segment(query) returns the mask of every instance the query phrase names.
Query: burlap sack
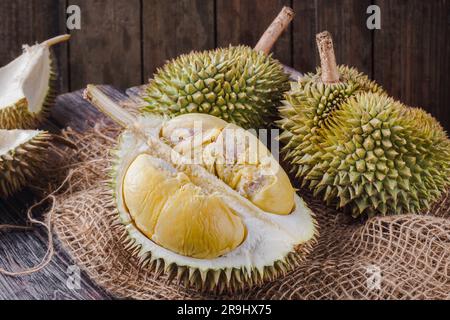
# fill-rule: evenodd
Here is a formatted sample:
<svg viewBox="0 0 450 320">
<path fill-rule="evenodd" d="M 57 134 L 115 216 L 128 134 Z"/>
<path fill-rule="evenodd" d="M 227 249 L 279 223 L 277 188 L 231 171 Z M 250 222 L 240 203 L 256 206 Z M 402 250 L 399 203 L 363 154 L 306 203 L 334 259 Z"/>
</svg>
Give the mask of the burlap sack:
<svg viewBox="0 0 450 320">
<path fill-rule="evenodd" d="M 409 215 L 377 217 L 364 222 L 354 220 L 347 215 L 327 207 L 319 200 L 315 199 L 307 192 L 300 192 L 316 215 L 321 233 L 318 243 L 306 261 L 299 267 L 282 278 L 258 288 L 230 297 L 245 299 L 450 299 L 450 198 L 448 193 L 429 212 L 422 215 Z M 118 129 L 110 126 L 106 129 L 101 125 L 83 134 L 68 130 L 65 135 L 80 147 L 78 153 L 71 158 L 72 164 L 66 186 L 56 196 L 51 215 L 55 233 L 65 248 L 94 281 L 116 296 L 140 299 L 178 299 L 229 298 L 229 296 L 210 296 L 166 282 L 164 276 L 157 278 L 151 271 L 140 268 L 138 261 L 122 245 L 123 230 L 116 220 L 114 202 L 105 184 L 109 162 L 108 149 L 114 145 Z"/>
</svg>

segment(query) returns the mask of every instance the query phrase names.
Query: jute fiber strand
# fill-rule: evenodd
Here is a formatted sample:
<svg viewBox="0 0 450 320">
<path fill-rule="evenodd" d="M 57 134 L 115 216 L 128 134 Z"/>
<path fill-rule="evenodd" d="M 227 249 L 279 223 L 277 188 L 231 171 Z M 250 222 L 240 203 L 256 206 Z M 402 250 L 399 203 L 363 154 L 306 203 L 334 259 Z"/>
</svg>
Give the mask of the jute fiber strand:
<svg viewBox="0 0 450 320">
<path fill-rule="evenodd" d="M 122 243 L 124 228 L 117 222 L 114 200 L 107 185 L 110 161 L 109 148 L 114 146 L 119 129 L 111 125 L 105 126 L 100 123 L 94 128 L 82 134 L 69 130 L 64 134 L 80 148 L 72 160 L 73 166 L 65 189 L 55 195 L 55 204 L 50 211 L 56 235 L 77 263 L 101 286 L 118 297 L 142 299 L 195 299 L 210 298 L 267 299 L 450 299 L 450 197 L 448 192 L 430 211 L 420 215 L 409 215 L 378 217 L 372 218 L 367 221 L 354 220 L 347 214 L 333 210 L 306 192 L 300 192 L 316 215 L 320 229 L 319 241 L 305 262 L 299 267 L 282 278 L 257 288 L 229 296 L 211 296 L 167 282 L 164 275 L 156 275 L 150 270 L 140 267 L 139 261 L 128 252 Z"/>
</svg>

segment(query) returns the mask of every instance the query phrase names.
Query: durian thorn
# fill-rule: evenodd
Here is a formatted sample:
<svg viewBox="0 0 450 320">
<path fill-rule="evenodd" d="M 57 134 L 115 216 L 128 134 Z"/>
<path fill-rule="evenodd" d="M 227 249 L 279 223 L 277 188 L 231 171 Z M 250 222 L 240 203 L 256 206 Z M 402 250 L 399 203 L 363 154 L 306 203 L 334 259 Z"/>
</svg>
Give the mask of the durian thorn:
<svg viewBox="0 0 450 320">
<path fill-rule="evenodd" d="M 294 17 L 294 13 L 293 9 L 285 6 L 280 12 L 263 34 L 258 42 L 254 48 L 255 51 L 261 51 L 268 54 L 277 40 L 283 32 L 288 26 Z"/>
<path fill-rule="evenodd" d="M 123 127 L 133 127 L 137 121 L 136 117 L 124 109 L 117 103 L 110 98 L 100 90 L 98 86 L 92 85 L 88 85 L 83 94 L 83 97 L 102 112 L 111 117 L 115 122 Z"/>
<path fill-rule="evenodd" d="M 333 43 L 331 35 L 328 31 L 324 31 L 317 34 L 316 37 L 316 41 L 319 53 L 321 63 L 322 73 L 322 81 L 325 83 L 335 83 L 339 82 L 339 73 L 334 52 Z"/>
<path fill-rule="evenodd" d="M 56 44 L 67 41 L 70 39 L 71 35 L 69 34 L 63 34 L 65 35 L 60 35 L 47 40 L 41 43 L 41 45 L 47 46 L 50 47 Z"/>
</svg>

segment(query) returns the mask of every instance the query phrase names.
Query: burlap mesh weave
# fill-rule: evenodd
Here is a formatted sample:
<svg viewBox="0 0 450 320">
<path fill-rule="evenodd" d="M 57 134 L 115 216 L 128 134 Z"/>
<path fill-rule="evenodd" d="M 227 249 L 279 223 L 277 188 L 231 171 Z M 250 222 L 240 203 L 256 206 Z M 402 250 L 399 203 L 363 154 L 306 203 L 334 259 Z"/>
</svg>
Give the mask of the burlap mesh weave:
<svg viewBox="0 0 450 320">
<path fill-rule="evenodd" d="M 255 299 L 450 299 L 450 198 L 449 193 L 426 214 L 376 217 L 365 222 L 352 220 L 348 215 L 329 208 L 306 192 L 301 194 L 316 214 L 320 229 L 319 241 L 305 262 L 299 267 L 282 278 L 258 288 L 235 295 L 230 298 Z M 211 296 L 181 287 L 175 283 L 166 283 L 163 276 L 156 278 L 152 271 L 140 268 L 138 260 L 127 251 L 121 243 L 123 234 L 116 220 L 114 202 L 106 185 L 109 160 L 108 149 L 114 145 L 118 129 L 110 126 L 106 128 L 100 124 L 93 129 L 82 134 L 69 130 L 64 134 L 80 147 L 73 159 L 66 188 L 56 196 L 55 210 L 53 214 L 54 231 L 65 248 L 94 281 L 116 296 L 143 299 L 176 299 L 229 298 L 225 296 Z"/>
</svg>

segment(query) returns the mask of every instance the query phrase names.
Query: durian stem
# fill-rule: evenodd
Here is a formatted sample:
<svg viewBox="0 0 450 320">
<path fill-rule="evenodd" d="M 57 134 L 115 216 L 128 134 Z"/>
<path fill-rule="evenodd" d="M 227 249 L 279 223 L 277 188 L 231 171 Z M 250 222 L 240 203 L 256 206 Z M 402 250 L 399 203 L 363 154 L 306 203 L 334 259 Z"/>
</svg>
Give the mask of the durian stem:
<svg viewBox="0 0 450 320">
<path fill-rule="evenodd" d="M 41 43 L 43 45 L 50 47 L 56 44 L 67 41 L 70 39 L 71 35 L 69 34 L 65 34 L 63 35 L 57 36 L 53 38 L 47 40 Z"/>
<path fill-rule="evenodd" d="M 267 29 L 262 36 L 254 48 L 255 51 L 261 51 L 268 54 L 279 37 L 288 26 L 292 20 L 294 16 L 294 11 L 290 8 L 285 6 Z"/>
<path fill-rule="evenodd" d="M 316 35 L 316 40 L 319 53 L 320 57 L 322 72 L 322 81 L 325 83 L 335 83 L 339 82 L 339 73 L 334 52 L 333 44 L 332 40 L 331 35 L 327 30 Z"/>
<path fill-rule="evenodd" d="M 123 127 L 131 127 L 135 125 L 136 121 L 136 117 L 124 109 L 105 94 L 95 85 L 88 85 L 84 92 L 83 96 L 87 100 L 101 111 L 109 116 L 117 123 Z"/>
</svg>

